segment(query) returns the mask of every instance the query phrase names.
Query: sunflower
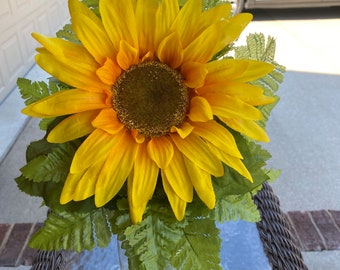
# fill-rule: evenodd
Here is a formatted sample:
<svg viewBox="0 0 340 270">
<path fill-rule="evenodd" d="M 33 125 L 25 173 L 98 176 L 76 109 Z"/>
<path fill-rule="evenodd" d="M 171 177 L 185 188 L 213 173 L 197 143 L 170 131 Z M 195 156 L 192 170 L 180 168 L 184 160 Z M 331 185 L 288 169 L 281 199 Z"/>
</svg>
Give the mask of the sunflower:
<svg viewBox="0 0 340 270">
<path fill-rule="evenodd" d="M 177 0 L 99 0 L 99 17 L 78 0 L 68 0 L 73 29 L 80 42 L 76 43 L 35 33 L 33 37 L 44 47 L 37 49 L 36 61 L 39 66 L 60 81 L 69 85 L 70 89 L 55 93 L 24 108 L 23 113 L 35 117 L 46 118 L 66 116 L 48 135 L 47 140 L 52 143 L 62 143 L 84 137 L 84 140 L 75 153 L 61 194 L 60 203 L 65 204 L 71 201 L 81 201 L 93 196 L 97 207 L 103 207 L 118 193 L 126 181 L 131 220 L 135 223 L 141 221 L 148 202 L 152 198 L 159 174 L 166 194 L 177 220 L 183 219 L 187 203 L 192 202 L 194 190 L 208 208 L 213 209 L 216 201 L 211 176 L 219 177 L 224 174 L 223 163 L 234 169 L 250 181 L 253 179 L 242 161 L 242 157 L 232 134 L 224 125 L 255 140 L 268 141 L 266 133 L 256 122 L 264 117 L 256 106 L 272 103 L 275 99 L 264 95 L 262 89 L 247 83 L 265 75 L 273 69 L 272 65 L 259 61 L 229 59 L 213 60 L 214 55 L 236 39 L 253 17 L 249 14 L 240 14 L 230 18 L 230 5 L 226 3 L 202 12 L 202 0 L 188 0 L 181 9 Z"/>
</svg>

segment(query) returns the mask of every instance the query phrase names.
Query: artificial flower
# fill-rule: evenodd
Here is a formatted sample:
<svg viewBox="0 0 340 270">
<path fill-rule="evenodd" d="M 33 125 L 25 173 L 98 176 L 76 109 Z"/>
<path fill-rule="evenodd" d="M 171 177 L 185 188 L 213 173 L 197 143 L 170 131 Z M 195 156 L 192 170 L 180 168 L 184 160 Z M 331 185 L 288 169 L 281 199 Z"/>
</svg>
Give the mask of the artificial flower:
<svg viewBox="0 0 340 270">
<path fill-rule="evenodd" d="M 265 75 L 274 69 L 272 65 L 254 60 L 214 59 L 215 55 L 236 39 L 253 17 L 249 14 L 240 14 L 230 17 L 230 4 L 222 4 L 208 10 L 202 10 L 201 0 L 188 0 L 181 9 L 177 0 L 99 0 L 99 17 L 78 0 L 68 0 L 73 29 L 80 43 L 76 43 L 35 33 L 34 37 L 43 47 L 38 49 L 36 60 L 39 66 L 60 81 L 69 85 L 70 89 L 61 91 L 27 106 L 23 111 L 27 115 L 44 118 L 67 116 L 48 135 L 48 142 L 62 143 L 84 137 L 84 140 L 74 155 L 68 176 L 65 181 L 60 201 L 63 205 L 71 201 L 81 201 L 93 196 L 97 207 L 103 207 L 116 196 L 126 182 L 132 223 L 141 221 L 148 202 L 152 197 L 160 174 L 163 187 L 176 218 L 180 221 L 184 217 L 187 203 L 192 202 L 194 190 L 208 208 L 213 209 L 216 201 L 211 176 L 219 177 L 224 174 L 223 163 L 232 168 L 252 182 L 252 178 L 242 161 L 242 156 L 229 127 L 255 140 L 268 141 L 267 133 L 256 123 L 263 117 L 257 106 L 274 102 L 274 98 L 265 96 L 262 89 L 248 83 Z"/>
</svg>

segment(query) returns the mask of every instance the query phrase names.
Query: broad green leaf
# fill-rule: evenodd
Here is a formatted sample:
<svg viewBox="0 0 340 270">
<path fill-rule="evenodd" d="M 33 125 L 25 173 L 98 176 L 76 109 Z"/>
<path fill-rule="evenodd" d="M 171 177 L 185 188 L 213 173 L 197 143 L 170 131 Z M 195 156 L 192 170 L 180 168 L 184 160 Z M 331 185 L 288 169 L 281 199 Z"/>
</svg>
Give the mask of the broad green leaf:
<svg viewBox="0 0 340 270">
<path fill-rule="evenodd" d="M 112 216 L 112 212 L 103 208 L 99 208 L 92 211 L 85 213 L 52 212 L 48 216 L 43 227 L 30 239 L 30 246 L 36 249 L 49 250 L 60 250 L 58 249 L 73 250 L 79 252 L 83 250 L 88 250 L 94 248 L 95 246 L 106 247 L 111 240 L 112 234 L 109 224 L 109 220 Z"/>
</svg>

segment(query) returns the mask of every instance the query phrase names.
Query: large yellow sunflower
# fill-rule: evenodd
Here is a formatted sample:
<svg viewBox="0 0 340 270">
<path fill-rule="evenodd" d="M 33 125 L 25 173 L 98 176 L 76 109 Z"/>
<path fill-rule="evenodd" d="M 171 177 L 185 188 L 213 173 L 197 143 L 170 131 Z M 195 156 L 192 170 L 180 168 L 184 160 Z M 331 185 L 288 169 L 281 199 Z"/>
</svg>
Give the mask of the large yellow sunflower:
<svg viewBox="0 0 340 270">
<path fill-rule="evenodd" d="M 34 38 L 44 47 L 39 49 L 35 60 L 43 69 L 59 80 L 71 86 L 69 90 L 61 91 L 28 106 L 22 111 L 27 115 L 44 118 L 66 115 L 68 116 L 49 133 L 48 142 L 61 143 L 87 136 L 75 154 L 60 199 L 62 205 L 71 201 L 79 201 L 94 196 L 97 208 L 103 206 L 113 198 L 127 181 L 131 220 L 135 223 L 141 221 L 147 204 L 154 192 L 159 173 L 161 174 L 162 184 L 176 218 L 180 221 L 184 216 L 187 203 L 192 201 L 194 189 L 208 208 L 214 208 L 215 196 L 210 175 L 218 177 L 224 174 L 222 162 L 231 167 L 251 181 L 251 176 L 242 162 L 242 158 L 232 134 L 216 121 L 217 118 L 231 128 L 259 141 L 268 141 L 267 133 L 255 122 L 262 119 L 262 114 L 255 106 L 271 103 L 275 100 L 264 95 L 262 89 L 247 83 L 265 75 L 273 69 L 272 65 L 258 61 L 226 59 L 211 61 L 214 55 L 237 38 L 253 17 L 249 14 L 242 14 L 229 18 L 230 4 L 224 4 L 202 12 L 201 0 L 188 0 L 183 7 L 179 8 L 178 0 L 99 0 L 100 18 L 78 0 L 68 0 L 73 29 L 81 43 L 77 44 L 57 38 L 53 38 L 34 33 Z"/>
</svg>

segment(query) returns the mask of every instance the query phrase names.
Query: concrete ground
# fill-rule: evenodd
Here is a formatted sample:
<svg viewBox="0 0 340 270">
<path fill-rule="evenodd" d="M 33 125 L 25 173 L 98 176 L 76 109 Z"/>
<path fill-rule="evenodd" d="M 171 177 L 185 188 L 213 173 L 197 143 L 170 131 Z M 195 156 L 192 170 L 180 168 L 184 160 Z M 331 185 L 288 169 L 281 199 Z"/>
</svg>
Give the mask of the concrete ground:
<svg viewBox="0 0 340 270">
<path fill-rule="evenodd" d="M 340 55 L 338 51 L 340 40 L 339 30 L 340 26 L 340 8 L 326 9 L 269 11 L 255 11 L 255 20 L 247 27 L 247 32 L 262 32 L 277 38 L 277 61 L 287 67 L 287 72 L 279 93 L 282 99 L 273 112 L 268 125 L 268 131 L 271 141 L 266 147 L 273 156 L 269 165 L 282 170 L 280 178 L 272 185 L 281 202 L 283 211 L 310 210 L 319 210 L 323 209 L 340 210 L 340 181 L 339 177 L 340 165 L 340 138 L 339 133 L 340 119 Z M 39 139 L 43 134 L 37 129 L 37 120 L 29 120 L 19 113 L 23 105 L 16 89 L 0 106 L 0 156 L 3 160 L 0 164 L 0 223 L 15 223 L 44 221 L 47 209 L 40 207 L 41 201 L 27 196 L 18 191 L 13 179 L 19 175 L 19 168 L 23 166 L 25 161 L 24 153 L 27 145 L 31 140 Z M 340 250 L 335 251 L 303 252 L 305 262 L 310 270 L 326 269 L 331 270 L 339 269 L 340 261 Z M 35 67 L 27 77 L 37 81 L 45 75 Z M 17 268 L 0 267 L 0 269 L 17 269 L 24 270 L 30 268 L 22 266 Z M 241 37 L 240 42 L 244 40 L 245 34 Z"/>
</svg>

